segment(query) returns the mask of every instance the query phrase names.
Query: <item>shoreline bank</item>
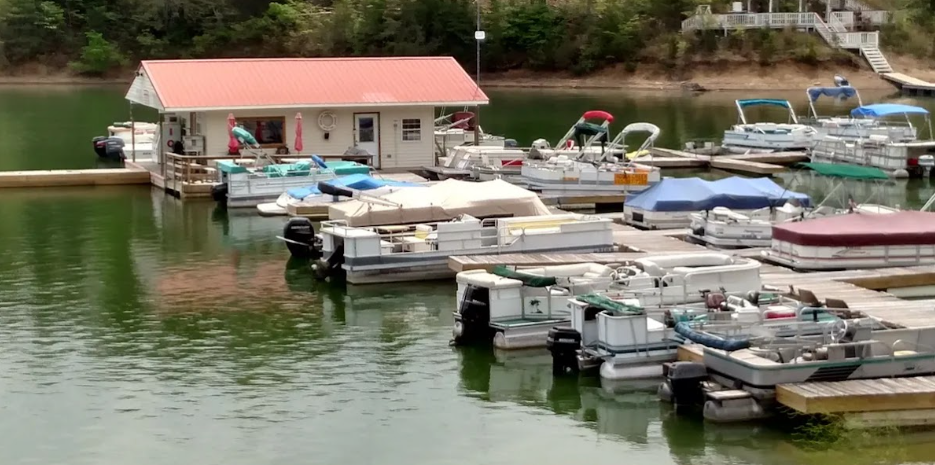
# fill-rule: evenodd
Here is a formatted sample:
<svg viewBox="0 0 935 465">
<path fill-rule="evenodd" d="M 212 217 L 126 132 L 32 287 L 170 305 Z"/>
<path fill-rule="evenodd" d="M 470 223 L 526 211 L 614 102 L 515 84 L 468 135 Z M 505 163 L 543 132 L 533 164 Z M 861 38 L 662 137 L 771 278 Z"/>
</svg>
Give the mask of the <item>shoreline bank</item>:
<svg viewBox="0 0 935 465">
<path fill-rule="evenodd" d="M 736 91 L 768 92 L 773 91 L 801 91 L 812 86 L 833 86 L 832 78 L 836 74 L 844 74 L 855 88 L 868 91 L 897 90 L 894 86 L 872 71 L 862 69 L 842 71 L 826 67 L 813 67 L 792 63 L 778 63 L 769 66 L 730 64 L 695 66 L 690 73 L 678 76 L 648 66 L 634 72 L 629 72 L 620 67 L 612 67 L 584 76 L 575 76 L 567 72 L 539 72 L 524 70 L 481 74 L 481 84 L 482 88 L 529 89 L 670 91 L 677 90 Z M 132 75 L 103 78 L 90 78 L 67 74 L 24 73 L 11 75 L 0 75 L 0 86 L 124 85 L 128 86 L 132 81 Z"/>
</svg>

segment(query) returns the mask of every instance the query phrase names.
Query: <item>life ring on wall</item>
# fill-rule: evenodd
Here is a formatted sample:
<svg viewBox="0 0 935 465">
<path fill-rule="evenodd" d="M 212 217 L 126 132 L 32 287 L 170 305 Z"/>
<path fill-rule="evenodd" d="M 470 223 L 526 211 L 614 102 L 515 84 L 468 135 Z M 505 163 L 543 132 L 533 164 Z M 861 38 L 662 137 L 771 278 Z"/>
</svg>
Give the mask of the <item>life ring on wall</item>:
<svg viewBox="0 0 935 465">
<path fill-rule="evenodd" d="M 331 111 L 325 110 L 320 113 L 318 117 L 318 124 L 321 129 L 326 132 L 329 132 L 335 129 L 337 121 L 335 114 Z"/>
</svg>

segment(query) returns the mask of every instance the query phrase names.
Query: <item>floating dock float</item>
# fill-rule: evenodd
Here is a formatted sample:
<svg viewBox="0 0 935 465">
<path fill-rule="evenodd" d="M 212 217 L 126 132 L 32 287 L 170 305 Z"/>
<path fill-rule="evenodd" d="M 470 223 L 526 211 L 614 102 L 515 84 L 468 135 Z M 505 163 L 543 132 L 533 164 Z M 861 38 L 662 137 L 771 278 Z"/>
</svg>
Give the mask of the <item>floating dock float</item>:
<svg viewBox="0 0 935 465">
<path fill-rule="evenodd" d="M 118 185 L 150 185 L 150 174 L 147 170 L 128 168 L 117 168 L 115 169 L 46 170 L 14 171 L 0 172 L 0 188 L 25 188 L 48 187 L 83 186 Z"/>
</svg>

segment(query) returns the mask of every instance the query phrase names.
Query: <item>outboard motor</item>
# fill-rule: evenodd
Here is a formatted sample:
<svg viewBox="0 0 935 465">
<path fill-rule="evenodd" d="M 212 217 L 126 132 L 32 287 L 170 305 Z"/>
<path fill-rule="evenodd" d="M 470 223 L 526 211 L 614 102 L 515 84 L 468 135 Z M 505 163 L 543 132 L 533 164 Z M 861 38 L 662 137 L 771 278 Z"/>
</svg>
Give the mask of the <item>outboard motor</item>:
<svg viewBox="0 0 935 465">
<path fill-rule="evenodd" d="M 452 345 L 461 345 L 479 342 L 492 342 L 496 330 L 490 327 L 490 316 L 489 289 L 468 285 L 465 290 L 457 312 L 455 316 Z"/>
<path fill-rule="evenodd" d="M 677 361 L 664 365 L 665 379 L 658 389 L 659 399 L 673 403 L 677 409 L 686 407 L 699 406 L 703 405 L 705 396 L 702 384 L 708 377 L 705 366 L 701 363 Z"/>
<path fill-rule="evenodd" d="M 559 375 L 578 372 L 577 354 L 582 342 L 582 335 L 576 330 L 572 328 L 556 326 L 549 330 L 546 342 L 547 349 L 551 352 L 552 357 L 553 375 Z"/>
<path fill-rule="evenodd" d="M 212 199 L 221 204 L 225 206 L 227 201 L 229 187 L 227 183 L 223 183 L 212 187 L 211 193 Z"/>
<path fill-rule="evenodd" d="M 92 139 L 94 149 L 98 156 L 105 159 L 118 160 L 118 161 L 127 159 L 124 152 L 125 143 L 120 137 L 109 137 L 99 136 Z"/>
<path fill-rule="evenodd" d="M 312 221 L 307 218 L 301 217 L 291 217 L 284 227 L 283 236 L 287 247 L 293 257 L 303 259 L 309 259 L 316 260 L 322 257 L 320 244 L 315 235 L 315 231 Z"/>
<path fill-rule="evenodd" d="M 850 86 L 849 82 L 844 76 L 840 75 L 835 75 L 834 78 L 835 85 L 838 87 L 845 87 Z"/>
<path fill-rule="evenodd" d="M 543 160 L 546 158 L 542 151 L 551 149 L 549 142 L 544 139 L 536 139 L 532 144 L 530 149 L 528 153 L 528 158 L 535 160 Z"/>
<path fill-rule="evenodd" d="M 344 244 L 338 246 L 332 254 L 326 259 L 318 258 L 313 266 L 313 268 L 316 274 L 316 278 L 323 281 L 329 278 L 336 278 L 341 277 L 343 271 L 342 266 L 345 260 L 344 253 Z M 321 256 L 320 251 L 318 256 Z"/>
</svg>

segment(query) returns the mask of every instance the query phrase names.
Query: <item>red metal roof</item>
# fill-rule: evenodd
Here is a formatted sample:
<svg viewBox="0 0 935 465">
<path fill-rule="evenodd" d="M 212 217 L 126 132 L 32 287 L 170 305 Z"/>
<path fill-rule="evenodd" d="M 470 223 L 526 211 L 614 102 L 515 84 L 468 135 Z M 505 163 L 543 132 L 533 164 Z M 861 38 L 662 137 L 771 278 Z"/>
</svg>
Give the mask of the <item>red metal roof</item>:
<svg viewBox="0 0 935 465">
<path fill-rule="evenodd" d="M 488 104 L 488 98 L 459 64 L 451 57 L 387 57 L 383 58 L 322 58 L 175 60 L 142 61 L 141 66 L 151 81 L 164 108 L 169 111 L 219 110 L 263 108 L 419 105 L 467 105 Z"/>
<path fill-rule="evenodd" d="M 926 245 L 935 244 L 935 213 L 915 211 L 904 211 L 890 214 L 866 214 L 862 213 L 848 214 L 802 221 L 778 224 L 773 226 L 773 239 L 800 245 L 817 246 L 834 246 L 845 247 L 897 245 Z"/>
</svg>

